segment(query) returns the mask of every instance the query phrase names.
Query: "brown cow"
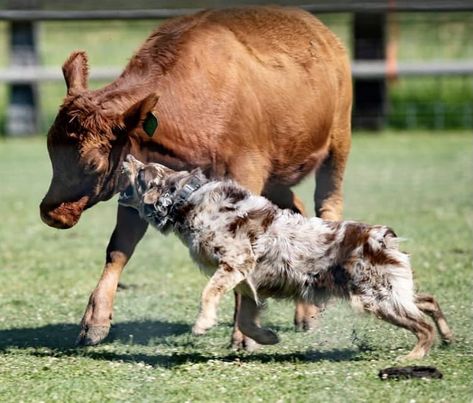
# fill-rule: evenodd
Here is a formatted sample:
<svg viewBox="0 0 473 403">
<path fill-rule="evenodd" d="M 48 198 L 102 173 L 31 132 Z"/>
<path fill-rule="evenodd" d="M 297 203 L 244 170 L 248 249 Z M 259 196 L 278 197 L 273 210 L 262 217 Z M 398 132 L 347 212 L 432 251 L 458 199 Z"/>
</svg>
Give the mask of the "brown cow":
<svg viewBox="0 0 473 403">
<path fill-rule="evenodd" d="M 156 161 L 175 169 L 187 169 L 198 166 L 206 168 L 209 175 L 233 178 L 255 193 L 263 193 L 279 206 L 303 211 L 303 206 L 289 188 L 311 172 L 317 169 L 315 198 L 316 214 L 326 219 L 340 219 L 342 212 L 342 180 L 351 140 L 350 120 L 352 99 L 350 70 L 346 52 L 336 37 L 318 20 L 305 11 L 276 7 L 254 7 L 203 12 L 168 21 L 152 34 L 134 56 L 118 79 L 103 88 L 92 91 L 87 88 L 88 70 L 85 52 L 73 52 L 63 66 L 67 95 L 48 134 L 48 149 L 54 172 L 50 187 L 40 206 L 41 217 L 46 224 L 58 228 L 70 228 L 76 224 L 84 210 L 111 197 L 121 189 L 119 170 L 121 162 L 128 153 L 145 162 Z M 113 302 L 121 272 L 148 227 L 134 211 L 119 206 L 116 226 L 109 242 L 103 274 L 90 299 L 82 321 L 79 344 L 96 344 L 107 336 L 110 326 Z M 296 323 L 300 326 L 310 324 L 311 308 L 300 306 L 296 312 Z M 234 331 L 234 343 L 242 343 L 241 334 Z"/>
</svg>

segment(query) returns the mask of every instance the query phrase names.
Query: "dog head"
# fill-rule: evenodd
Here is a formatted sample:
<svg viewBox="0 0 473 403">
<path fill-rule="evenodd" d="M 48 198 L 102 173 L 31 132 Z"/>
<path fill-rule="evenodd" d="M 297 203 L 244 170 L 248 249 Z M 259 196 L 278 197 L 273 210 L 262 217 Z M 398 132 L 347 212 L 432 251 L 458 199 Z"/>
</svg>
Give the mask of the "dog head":
<svg viewBox="0 0 473 403">
<path fill-rule="evenodd" d="M 120 193 L 119 200 L 119 204 L 129 207 L 132 207 L 138 210 L 144 196 L 149 190 L 154 189 L 155 194 L 164 184 L 169 176 L 176 172 L 158 163 L 153 163 L 145 164 L 136 159 L 132 155 L 128 155 L 122 165 L 122 173 L 126 176 L 128 184 L 125 190 Z"/>
<path fill-rule="evenodd" d="M 197 178 L 198 181 L 204 181 L 205 177 L 199 169 L 196 169 L 191 172 L 183 171 L 175 171 L 160 164 L 156 163 L 144 164 L 129 154 L 123 164 L 123 174 L 127 176 L 129 185 L 120 195 L 118 202 L 121 205 L 134 208 L 139 212 L 140 216 L 146 220 L 158 229 L 163 232 L 170 227 L 169 225 L 172 221 L 171 212 L 176 203 L 182 199 L 184 192 L 184 188 L 192 178 Z"/>
</svg>

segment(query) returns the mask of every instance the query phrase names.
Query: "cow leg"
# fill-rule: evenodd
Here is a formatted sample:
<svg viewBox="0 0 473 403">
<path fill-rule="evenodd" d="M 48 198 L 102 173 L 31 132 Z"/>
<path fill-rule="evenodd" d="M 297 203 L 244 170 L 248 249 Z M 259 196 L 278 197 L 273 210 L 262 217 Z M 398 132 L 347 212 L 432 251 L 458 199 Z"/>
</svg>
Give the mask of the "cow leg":
<svg viewBox="0 0 473 403">
<path fill-rule="evenodd" d="M 267 177 L 268 165 L 265 161 L 260 159 L 260 153 L 256 152 L 253 156 L 250 152 L 244 155 L 235 156 L 234 160 L 229 164 L 227 174 L 241 185 L 255 194 L 261 194 Z M 238 327 L 237 318 L 238 318 L 241 304 L 241 296 L 239 292 L 234 290 L 235 298 L 234 322 L 231 343 L 232 348 L 237 349 L 244 349 L 249 351 L 253 351 L 257 349 L 259 345 L 253 340 L 243 334 Z"/>
<path fill-rule="evenodd" d="M 303 202 L 292 192 L 290 188 L 284 185 L 272 183 L 267 185 L 264 190 L 263 195 L 273 202 L 279 207 L 285 209 L 290 209 L 305 216 L 306 212 Z M 320 312 L 320 308 L 315 305 L 300 301 L 296 303 L 294 319 L 294 323 L 296 330 L 311 330 L 315 328 L 316 322 Z"/>
<path fill-rule="evenodd" d="M 76 343 L 79 345 L 95 345 L 99 343 L 108 335 L 111 323 L 114 298 L 115 296 L 120 276 L 124 267 L 132 255 L 137 244 L 142 238 L 146 231 L 148 224 L 140 218 L 136 210 L 128 208 L 119 205 L 117 213 L 117 222 L 106 251 L 106 263 L 101 277 L 95 289 L 91 295 L 85 312 L 81 322 L 81 329 Z"/>
<path fill-rule="evenodd" d="M 260 327 L 259 322 L 259 315 L 261 309 L 252 298 L 242 295 L 241 298 L 241 306 L 238 319 L 237 317 L 239 328 L 247 335 L 251 337 L 259 343 L 263 345 L 270 345 L 278 343 L 279 341 L 278 335 L 270 329 Z"/>
<path fill-rule="evenodd" d="M 351 145 L 351 125 L 350 127 L 351 111 L 350 104 L 345 105 L 345 109 L 341 118 L 337 118 L 333 125 L 330 135 L 331 139 L 331 144 L 328 156 L 321 165 L 316 174 L 316 188 L 314 196 L 316 215 L 324 220 L 339 221 L 342 219 L 343 209 L 343 201 L 342 188 L 344 173 Z M 350 95 L 347 100 L 352 100 Z"/>
</svg>

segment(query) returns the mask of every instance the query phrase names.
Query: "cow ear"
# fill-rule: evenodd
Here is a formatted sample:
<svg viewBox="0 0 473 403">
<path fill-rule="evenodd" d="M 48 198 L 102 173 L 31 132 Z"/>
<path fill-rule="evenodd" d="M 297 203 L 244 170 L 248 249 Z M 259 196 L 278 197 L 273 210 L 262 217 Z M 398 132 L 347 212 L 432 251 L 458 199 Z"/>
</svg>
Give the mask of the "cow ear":
<svg viewBox="0 0 473 403">
<path fill-rule="evenodd" d="M 62 67 L 63 74 L 67 85 L 67 90 L 69 95 L 74 92 L 80 92 L 86 90 L 88 85 L 88 60 L 86 52 L 82 51 L 73 52 L 65 62 Z"/>
<path fill-rule="evenodd" d="M 155 94 L 151 94 L 137 102 L 126 111 L 123 116 L 123 123 L 128 132 L 140 127 L 148 136 L 152 137 L 158 128 L 159 123 L 157 115 L 153 111 L 158 101 L 159 96 Z"/>
</svg>

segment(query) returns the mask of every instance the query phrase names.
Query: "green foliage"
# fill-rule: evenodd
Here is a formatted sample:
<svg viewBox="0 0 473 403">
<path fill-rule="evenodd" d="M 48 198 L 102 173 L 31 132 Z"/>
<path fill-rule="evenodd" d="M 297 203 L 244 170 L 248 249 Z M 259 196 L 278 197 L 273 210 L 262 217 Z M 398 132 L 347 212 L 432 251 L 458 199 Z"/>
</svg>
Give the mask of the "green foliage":
<svg viewBox="0 0 473 403">
<path fill-rule="evenodd" d="M 422 77 L 400 78 L 388 84 L 388 127 L 400 129 L 433 129 L 442 130 L 446 128 L 455 129 L 473 129 L 473 77 L 448 77 Z"/>
<path fill-rule="evenodd" d="M 387 127 L 399 129 L 473 129 L 473 76 L 465 77 L 425 77 L 403 78 L 389 83 Z M 160 21 L 152 20 L 143 21 L 92 21 L 44 22 L 39 24 L 39 42 L 41 63 L 47 66 L 55 66 L 58 70 L 71 51 L 79 48 L 88 51 L 91 66 L 124 66 L 146 37 L 159 25 Z M 456 60 L 471 60 L 473 56 L 473 13 L 402 13 L 395 16 L 398 22 L 399 37 L 398 48 L 399 61 Z M 65 94 L 65 87 L 63 83 L 44 83 L 40 85 L 41 121 L 42 130 L 46 132 L 54 118 Z M 320 18 L 338 35 L 351 53 L 352 41 L 351 22 L 353 17 L 349 14 L 321 14 Z M 8 65 L 8 24 L 0 21 L 0 68 Z M 5 125 L 5 107 L 8 95 L 5 84 L 0 83 L 0 134 Z M 92 82 L 91 87 L 96 88 L 106 83 L 100 82 Z M 78 8 L 87 8 L 81 4 Z"/>
<path fill-rule="evenodd" d="M 115 220 L 116 199 L 98 205 L 86 212 L 77 226 L 66 231 L 46 227 L 39 219 L 38 205 L 49 184 L 51 172 L 44 138 L 0 141 L 0 170 L 2 177 L 0 208 L 0 401 L 239 401 L 340 402 L 353 401 L 410 402 L 471 402 L 472 378 L 471 273 L 473 236 L 471 135 L 444 132 L 440 135 L 408 134 L 359 135 L 355 137 L 346 177 L 346 218 L 390 225 L 405 239 L 404 249 L 411 253 L 418 289 L 436 294 L 457 338 L 457 343 L 447 348 L 436 346 L 422 364 L 437 366 L 445 375 L 441 381 L 410 380 L 381 382 L 377 377 L 378 370 L 396 364 L 395 358 L 408 352 L 416 340 L 406 332 L 365 316 L 356 316 L 344 303 L 332 302 L 320 320 L 319 328 L 312 333 L 294 333 L 292 326 L 293 305 L 289 303 L 271 301 L 262 321 L 279 332 L 282 343 L 252 353 L 234 352 L 228 349 L 233 300 L 231 294 L 225 298 L 220 309 L 220 324 L 203 337 L 192 337 L 190 328 L 196 316 L 200 293 L 206 281 L 189 258 L 186 250 L 174 236 L 164 237 L 153 231 L 148 232 L 122 276 L 122 282 L 129 287 L 117 294 L 111 338 L 98 347 L 74 348 L 79 322 L 89 295 L 98 280 L 102 268 L 105 248 Z M 309 179 L 296 190 L 311 211 L 313 180 Z"/>
</svg>

